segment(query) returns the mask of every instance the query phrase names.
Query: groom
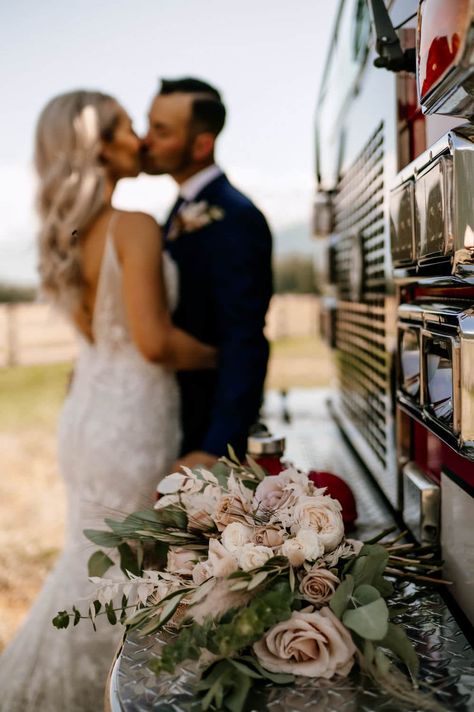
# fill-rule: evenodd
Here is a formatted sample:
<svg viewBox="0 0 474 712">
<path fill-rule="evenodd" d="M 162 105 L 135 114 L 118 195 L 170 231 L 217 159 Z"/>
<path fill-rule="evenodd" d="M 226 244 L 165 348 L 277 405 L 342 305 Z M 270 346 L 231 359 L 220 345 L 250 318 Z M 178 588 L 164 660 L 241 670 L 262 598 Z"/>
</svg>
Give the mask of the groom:
<svg viewBox="0 0 474 712">
<path fill-rule="evenodd" d="M 218 91 L 207 83 L 193 78 L 163 81 L 149 111 L 149 129 L 145 142 L 145 171 L 151 174 L 169 174 L 179 186 L 178 198 L 164 226 L 165 247 L 178 266 L 180 277 L 180 294 L 178 308 L 174 315 L 174 323 L 203 341 L 216 346 L 220 355 L 217 371 L 180 372 L 178 376 L 181 393 L 183 438 L 181 458 L 176 465 L 212 465 L 218 457 L 227 453 L 227 444 L 231 444 L 241 458 L 244 454 L 249 428 L 257 418 L 261 401 L 268 357 L 268 344 L 263 334 L 265 317 L 272 291 L 271 256 L 271 235 L 265 218 L 249 199 L 233 187 L 215 160 L 215 143 L 225 123 L 226 111 Z"/>
</svg>

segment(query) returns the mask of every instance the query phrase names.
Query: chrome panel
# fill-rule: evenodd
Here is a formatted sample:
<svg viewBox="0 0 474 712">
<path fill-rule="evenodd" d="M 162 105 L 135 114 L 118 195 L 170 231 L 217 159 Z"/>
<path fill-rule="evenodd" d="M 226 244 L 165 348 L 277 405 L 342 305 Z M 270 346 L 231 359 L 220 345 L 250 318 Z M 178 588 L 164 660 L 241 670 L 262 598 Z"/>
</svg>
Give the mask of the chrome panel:
<svg viewBox="0 0 474 712">
<path fill-rule="evenodd" d="M 448 335 L 431 330 L 422 329 L 421 334 L 421 353 L 422 357 L 421 370 L 421 403 L 425 414 L 428 418 L 432 417 L 445 427 L 458 436 L 460 432 L 460 393 L 458 385 L 460 381 L 460 348 L 459 339 Z M 450 345 L 451 365 L 452 363 L 451 376 L 452 412 L 452 424 L 444 423 L 442 417 L 434 412 L 429 397 L 429 380 L 427 360 L 425 357 L 428 350 L 428 343 L 441 339 Z"/>
<path fill-rule="evenodd" d="M 404 498 L 403 519 L 419 542 L 425 544 L 438 544 L 440 532 L 440 487 L 432 480 L 413 462 L 409 461 L 402 467 Z"/>
<path fill-rule="evenodd" d="M 474 520 L 474 498 L 450 479 L 446 472 L 441 472 L 441 514 L 442 520 L 441 543 L 442 556 L 445 562 L 443 574 L 455 583 L 451 588 L 453 594 L 466 615 L 474 626 L 474 539 L 472 535 L 472 524 Z"/>
<path fill-rule="evenodd" d="M 417 224 L 415 231 L 416 237 L 416 257 L 421 261 L 432 256 L 444 256 L 451 255 L 453 251 L 453 216 L 452 185 L 453 161 L 451 156 L 442 155 L 424 172 L 417 177 L 415 187 L 415 213 Z"/>
<path fill-rule="evenodd" d="M 412 223 L 414 250 L 413 262 L 422 268 L 441 259 L 450 259 L 443 271 L 464 278 L 474 275 L 474 191 L 466 190 L 466 186 L 474 186 L 474 126 L 469 124 L 453 129 L 399 173 L 392 188 L 392 212 L 396 214 L 401 192 L 414 181 L 416 200 L 413 209 L 414 219 Z M 403 226 L 393 223 L 392 252 L 396 255 L 402 245 L 407 245 L 406 220 L 400 235 L 396 232 Z"/>
<path fill-rule="evenodd" d="M 448 430 L 455 437 L 441 436 L 449 445 L 468 458 L 474 461 L 474 309 L 467 300 L 462 301 L 450 299 L 443 303 L 408 303 L 400 305 L 398 309 L 399 345 L 400 334 L 409 329 L 420 329 L 421 336 L 420 363 L 420 398 L 405 392 L 404 387 L 401 361 L 402 355 L 399 347 L 398 352 L 398 383 L 399 395 L 408 399 L 424 419 L 427 427 L 431 427 L 434 419 L 443 428 Z M 446 341 L 450 346 L 452 362 L 452 386 L 453 416 L 451 425 L 438 418 L 429 406 L 427 364 L 425 355 L 428 344 L 436 338 Z"/>
</svg>

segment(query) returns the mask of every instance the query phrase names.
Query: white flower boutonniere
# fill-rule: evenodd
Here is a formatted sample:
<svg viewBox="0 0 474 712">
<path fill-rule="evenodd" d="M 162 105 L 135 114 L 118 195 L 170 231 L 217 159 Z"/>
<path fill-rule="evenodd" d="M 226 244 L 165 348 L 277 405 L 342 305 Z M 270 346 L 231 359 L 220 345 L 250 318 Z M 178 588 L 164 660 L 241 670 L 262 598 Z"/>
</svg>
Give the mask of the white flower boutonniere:
<svg viewBox="0 0 474 712">
<path fill-rule="evenodd" d="M 172 221 L 168 234 L 168 240 L 175 240 L 183 233 L 190 233 L 200 229 L 213 222 L 224 219 L 225 214 L 224 210 L 217 206 L 211 206 L 205 201 L 200 201 L 184 204 Z"/>
</svg>

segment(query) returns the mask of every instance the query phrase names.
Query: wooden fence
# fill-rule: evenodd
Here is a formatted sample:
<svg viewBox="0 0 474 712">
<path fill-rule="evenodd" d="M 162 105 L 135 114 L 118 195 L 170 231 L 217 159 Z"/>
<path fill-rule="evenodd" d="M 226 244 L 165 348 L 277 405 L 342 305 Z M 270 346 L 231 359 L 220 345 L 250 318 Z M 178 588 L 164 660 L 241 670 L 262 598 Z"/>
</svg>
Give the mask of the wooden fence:
<svg viewBox="0 0 474 712">
<path fill-rule="evenodd" d="M 71 360 L 76 356 L 77 348 L 74 330 L 62 316 L 49 306 L 42 304 L 0 304 L 0 366 L 25 365 L 58 362 Z M 319 312 L 318 299 L 315 295 L 297 295 L 290 294 L 273 296 L 267 319 L 266 333 L 270 340 L 315 336 L 318 331 Z"/>
</svg>

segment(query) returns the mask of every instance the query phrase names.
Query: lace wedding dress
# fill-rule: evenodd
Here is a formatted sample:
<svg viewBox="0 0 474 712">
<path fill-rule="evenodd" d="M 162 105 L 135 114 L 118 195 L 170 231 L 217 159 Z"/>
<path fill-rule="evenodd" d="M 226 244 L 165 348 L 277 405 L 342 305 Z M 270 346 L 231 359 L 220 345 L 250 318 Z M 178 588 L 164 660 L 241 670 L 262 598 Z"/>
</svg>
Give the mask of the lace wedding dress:
<svg viewBox="0 0 474 712">
<path fill-rule="evenodd" d="M 102 263 L 93 322 L 94 345 L 83 340 L 71 388 L 64 405 L 59 424 L 59 465 L 66 484 L 68 511 L 65 548 L 19 633 L 0 658 L 0 711 L 9 712 L 102 712 L 106 677 L 123 632 L 120 625 L 112 627 L 101 615 L 97 620 L 97 632 L 93 631 L 90 622 L 84 620 L 76 627 L 57 631 L 50 622 L 59 610 L 70 610 L 73 603 L 85 613 L 88 606 L 86 599 L 93 589 L 87 578 L 87 560 L 95 548 L 83 535 L 83 528 L 104 528 L 103 517 L 128 513 L 149 506 L 153 500 L 157 481 L 166 474 L 178 454 L 180 437 L 178 388 L 173 373 L 144 359 L 132 342 L 127 325 L 122 294 L 121 270 L 111 233 L 109 228 Z M 170 308 L 175 306 L 177 298 L 177 274 L 175 264 L 165 254 L 164 271 Z"/>
</svg>

